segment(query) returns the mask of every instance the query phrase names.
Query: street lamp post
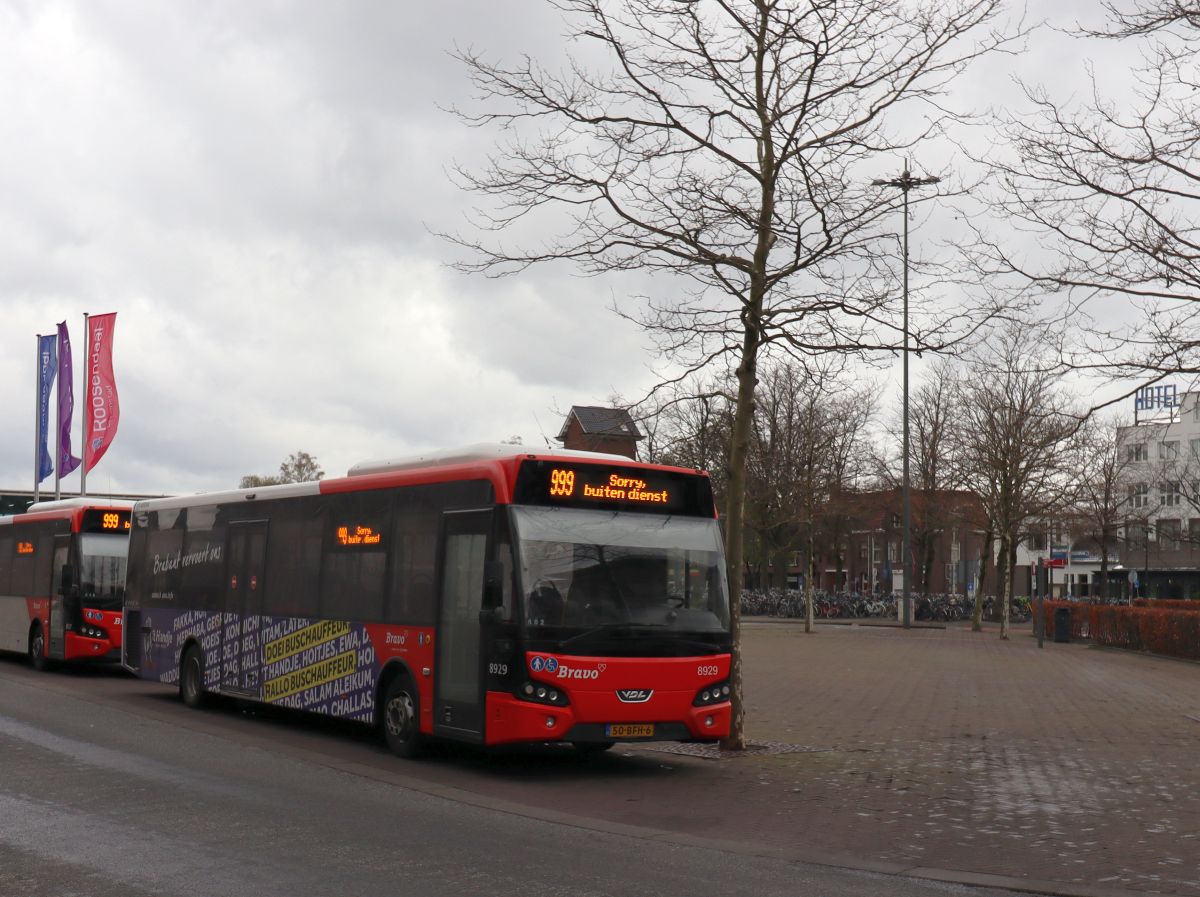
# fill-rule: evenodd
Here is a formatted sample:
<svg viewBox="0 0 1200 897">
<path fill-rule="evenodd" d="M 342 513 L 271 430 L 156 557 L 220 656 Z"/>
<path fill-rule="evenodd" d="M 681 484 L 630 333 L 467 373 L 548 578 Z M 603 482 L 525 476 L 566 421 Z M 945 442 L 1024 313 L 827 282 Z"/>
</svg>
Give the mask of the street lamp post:
<svg viewBox="0 0 1200 897">
<path fill-rule="evenodd" d="M 899 188 L 903 196 L 903 378 L 902 382 L 903 402 L 902 418 L 903 422 L 902 450 L 903 454 L 902 503 L 903 528 L 902 561 L 904 566 L 903 585 L 903 628 L 910 628 L 912 619 L 911 583 L 913 568 L 911 549 L 910 435 L 909 428 L 909 283 L 908 258 L 909 228 L 908 193 L 915 188 L 938 183 L 940 179 L 936 177 L 916 178 L 910 172 L 906 161 L 905 170 L 900 177 L 892 179 L 878 179 L 871 182 L 875 186 Z"/>
</svg>

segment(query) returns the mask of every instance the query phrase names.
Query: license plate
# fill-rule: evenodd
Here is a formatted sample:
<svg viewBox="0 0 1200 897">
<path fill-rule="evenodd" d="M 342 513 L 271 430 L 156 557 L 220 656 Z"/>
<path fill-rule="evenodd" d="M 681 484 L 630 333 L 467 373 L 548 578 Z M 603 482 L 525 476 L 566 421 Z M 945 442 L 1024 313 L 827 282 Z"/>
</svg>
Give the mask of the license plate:
<svg viewBox="0 0 1200 897">
<path fill-rule="evenodd" d="M 620 738 L 629 738 L 652 737 L 654 734 L 655 726 L 652 724 L 610 724 L 605 726 L 605 733 L 606 737 Z"/>
</svg>

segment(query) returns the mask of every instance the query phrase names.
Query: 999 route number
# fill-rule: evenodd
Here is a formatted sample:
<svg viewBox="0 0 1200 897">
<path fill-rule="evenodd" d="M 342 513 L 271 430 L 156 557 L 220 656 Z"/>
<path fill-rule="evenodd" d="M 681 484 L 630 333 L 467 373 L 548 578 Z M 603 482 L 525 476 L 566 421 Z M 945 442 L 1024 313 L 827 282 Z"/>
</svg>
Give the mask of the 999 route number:
<svg viewBox="0 0 1200 897">
<path fill-rule="evenodd" d="M 553 469 L 550 474 L 550 484 L 549 495 L 555 496 L 569 497 L 573 495 L 575 486 L 575 475 L 574 471 L 559 469 Z"/>
</svg>

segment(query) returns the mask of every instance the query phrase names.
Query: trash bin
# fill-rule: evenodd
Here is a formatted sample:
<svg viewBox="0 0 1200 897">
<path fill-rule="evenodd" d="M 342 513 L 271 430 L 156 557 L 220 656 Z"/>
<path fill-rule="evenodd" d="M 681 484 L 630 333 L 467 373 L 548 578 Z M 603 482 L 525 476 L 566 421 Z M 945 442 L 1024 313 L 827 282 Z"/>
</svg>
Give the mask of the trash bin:
<svg viewBox="0 0 1200 897">
<path fill-rule="evenodd" d="M 1071 624 L 1071 612 L 1069 608 L 1063 607 L 1057 607 L 1054 613 L 1054 642 L 1059 643 L 1069 643 Z"/>
</svg>

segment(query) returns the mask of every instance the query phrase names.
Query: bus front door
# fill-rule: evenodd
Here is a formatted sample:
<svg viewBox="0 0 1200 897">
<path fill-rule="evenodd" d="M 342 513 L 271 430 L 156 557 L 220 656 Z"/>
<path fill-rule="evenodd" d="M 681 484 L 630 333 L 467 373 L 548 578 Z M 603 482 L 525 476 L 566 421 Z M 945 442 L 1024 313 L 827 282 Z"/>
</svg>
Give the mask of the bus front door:
<svg viewBox="0 0 1200 897">
<path fill-rule="evenodd" d="M 263 521 L 230 524 L 227 537 L 227 573 L 222 653 L 222 691 L 259 695 L 260 689 L 261 655 L 259 630 L 263 603 L 267 523 Z"/>
<path fill-rule="evenodd" d="M 64 596 L 62 588 L 62 567 L 69 563 L 71 535 L 66 534 L 54 535 L 54 546 L 52 558 L 52 584 L 50 600 L 49 639 L 49 657 L 57 659 L 65 659 L 65 628 L 69 618 L 78 614 L 78 602 L 75 598 L 79 589 L 78 581 L 72 584 L 68 594 Z M 71 620 L 73 625 L 77 625 L 79 620 Z"/>
<path fill-rule="evenodd" d="M 492 526 L 493 513 L 489 511 L 447 512 L 444 516 L 435 671 L 434 716 L 434 733 L 469 740 L 481 740 L 483 735 L 483 678 L 481 674 L 481 612 L 489 536 Z"/>
</svg>

